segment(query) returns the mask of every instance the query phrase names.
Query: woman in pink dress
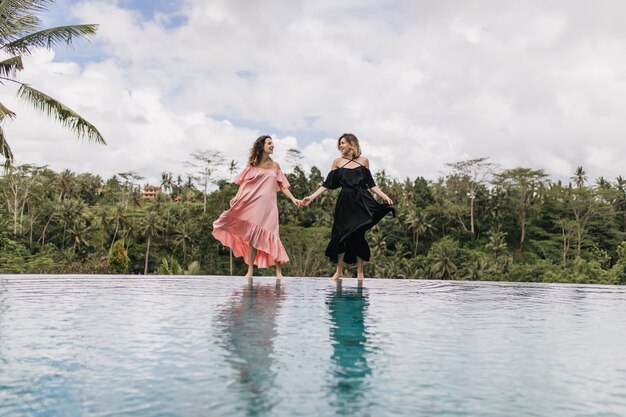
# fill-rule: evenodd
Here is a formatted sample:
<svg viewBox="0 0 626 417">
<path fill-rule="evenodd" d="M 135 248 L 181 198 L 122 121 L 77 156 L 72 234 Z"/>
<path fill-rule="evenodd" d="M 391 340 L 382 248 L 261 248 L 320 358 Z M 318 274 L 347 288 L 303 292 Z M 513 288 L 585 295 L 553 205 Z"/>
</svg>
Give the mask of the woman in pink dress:
<svg viewBox="0 0 626 417">
<path fill-rule="evenodd" d="M 272 265 L 276 265 L 276 275 L 279 279 L 283 277 L 280 265 L 290 260 L 280 240 L 276 191 L 282 191 L 296 206 L 300 206 L 301 202 L 293 196 L 289 190 L 290 184 L 277 163 L 270 158 L 274 148 L 273 142 L 270 136 L 265 135 L 257 138 L 252 147 L 248 160 L 248 164 L 242 172 L 235 178 L 235 182 L 240 185 L 237 195 L 231 200 L 229 209 L 222 213 L 218 219 L 213 223 L 213 236 L 225 246 L 230 247 L 237 258 L 243 256 L 248 268 L 246 278 L 252 277 L 254 264 L 261 268 L 266 268 Z"/>
</svg>

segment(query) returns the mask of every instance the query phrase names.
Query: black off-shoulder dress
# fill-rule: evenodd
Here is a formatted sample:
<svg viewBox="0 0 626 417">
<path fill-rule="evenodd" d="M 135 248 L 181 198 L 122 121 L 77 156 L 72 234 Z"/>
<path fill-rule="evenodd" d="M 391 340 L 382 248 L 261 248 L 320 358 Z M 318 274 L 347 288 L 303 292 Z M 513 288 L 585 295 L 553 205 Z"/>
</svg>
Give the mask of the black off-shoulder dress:
<svg viewBox="0 0 626 417">
<path fill-rule="evenodd" d="M 326 188 L 331 189 L 341 188 L 336 204 L 330 242 L 324 254 L 336 263 L 340 254 L 345 253 L 344 262 L 351 264 L 357 262 L 357 256 L 367 262 L 370 258 L 370 249 L 365 237 L 365 232 L 377 224 L 386 214 L 392 213 L 395 218 L 396 208 L 391 205 L 378 203 L 368 190 L 376 185 L 370 170 L 360 164 L 357 168 L 344 168 L 353 159 L 349 161 L 341 167 L 331 171 L 322 185 Z"/>
</svg>

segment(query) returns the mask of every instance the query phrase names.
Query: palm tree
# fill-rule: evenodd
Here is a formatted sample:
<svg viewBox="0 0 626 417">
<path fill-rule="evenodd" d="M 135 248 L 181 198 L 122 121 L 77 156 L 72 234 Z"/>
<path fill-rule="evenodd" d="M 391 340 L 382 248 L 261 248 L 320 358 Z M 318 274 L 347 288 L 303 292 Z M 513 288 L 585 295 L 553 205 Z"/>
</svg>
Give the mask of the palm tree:
<svg viewBox="0 0 626 417">
<path fill-rule="evenodd" d="M 577 188 L 582 188 L 584 185 L 587 179 L 586 172 L 582 166 L 580 166 L 576 168 L 576 169 L 573 176 L 569 178 L 574 182 L 574 183 Z"/>
<path fill-rule="evenodd" d="M 65 243 L 67 231 L 71 229 L 75 229 L 83 220 L 86 216 L 87 206 L 82 200 L 72 199 L 64 200 L 60 208 L 61 213 L 61 217 L 63 221 L 63 236 L 62 241 L 63 247 L 65 247 Z"/>
<path fill-rule="evenodd" d="M 600 176 L 600 177 L 596 179 L 596 185 L 601 189 L 610 189 L 612 186 L 609 180 L 608 180 L 602 176 Z"/>
<path fill-rule="evenodd" d="M 147 275 L 148 271 L 149 258 L 150 248 L 151 242 L 153 238 L 158 237 L 159 233 L 164 229 L 160 224 L 160 218 L 157 213 L 153 212 L 149 212 L 144 219 L 143 226 L 143 230 L 144 234 L 147 239 L 147 245 L 144 270 L 144 275 Z"/>
<path fill-rule="evenodd" d="M 108 216 L 108 211 L 106 207 L 101 207 L 98 211 L 96 217 L 100 226 L 101 230 L 101 233 L 100 248 L 104 248 L 104 241 L 106 233 L 106 229 L 109 223 Z"/>
<path fill-rule="evenodd" d="M 387 242 L 385 235 L 379 224 L 371 229 L 369 241 L 371 242 L 371 251 L 375 258 L 380 258 L 384 252 L 386 248 Z"/>
<path fill-rule="evenodd" d="M 176 180 L 174 184 L 173 191 L 172 193 L 178 196 L 182 194 L 183 186 L 183 181 L 181 175 L 178 175 Z"/>
<path fill-rule="evenodd" d="M 19 84 L 18 97 L 71 130 L 80 138 L 85 138 L 105 145 L 105 140 L 95 126 L 90 123 L 80 115 L 62 103 L 27 84 L 17 80 L 17 72 L 24 68 L 23 57 L 27 57 L 39 48 L 52 49 L 60 44 L 72 45 L 75 40 L 81 39 L 89 39 L 97 31 L 97 25 L 92 24 L 72 25 L 42 29 L 42 21 L 35 14 L 46 11 L 54 4 L 54 0 L 0 0 L 0 52 L 4 53 L 5 58 L 0 63 L 0 83 L 9 82 Z M 13 155 L 1 125 L 4 120 L 15 118 L 15 113 L 0 103 L 0 153 L 5 159 L 5 166 L 11 165 L 13 161 Z"/>
<path fill-rule="evenodd" d="M 437 258 L 437 261 L 433 264 L 433 269 L 438 279 L 451 279 L 452 275 L 456 270 L 456 266 L 446 252 L 441 252 Z"/>
<path fill-rule="evenodd" d="M 163 258 L 160 266 L 158 272 L 159 275 L 181 275 L 183 272 L 181 267 L 178 261 L 171 255 L 168 261 L 168 258 Z"/>
<path fill-rule="evenodd" d="M 191 235 L 189 231 L 189 224 L 187 221 L 183 221 L 178 225 L 178 229 L 175 233 L 175 245 L 182 245 L 183 253 L 183 263 L 186 263 L 187 245 L 191 245 L 192 239 Z"/>
<path fill-rule="evenodd" d="M 76 178 L 74 173 L 68 169 L 66 169 L 59 174 L 58 179 L 57 185 L 59 193 L 58 201 L 60 202 L 66 198 L 71 198 L 74 192 L 76 185 Z"/>
<path fill-rule="evenodd" d="M 236 160 L 232 160 L 229 162 L 228 169 L 229 175 L 231 178 L 235 175 L 234 174 L 238 168 L 238 164 Z M 232 276 L 233 274 L 234 264 L 232 248 L 229 247 L 229 267 L 230 275 Z"/>
<path fill-rule="evenodd" d="M 165 172 L 165 171 L 161 173 L 161 186 L 166 193 L 169 189 L 170 193 L 173 189 L 174 184 L 173 181 L 172 173 L 170 172 Z"/>
<path fill-rule="evenodd" d="M 228 168 L 229 175 L 232 177 L 237 170 L 238 169 L 238 165 L 237 161 L 233 160 L 232 159 L 229 163 Z"/>
<path fill-rule="evenodd" d="M 466 278 L 470 280 L 479 281 L 477 280 L 482 280 L 489 274 L 490 270 L 490 266 L 488 262 L 484 259 L 482 257 L 478 257 L 473 263 L 468 266 L 466 273 Z"/>
<path fill-rule="evenodd" d="M 495 260 L 497 261 L 499 253 L 507 249 L 507 244 L 505 239 L 506 237 L 506 232 L 502 232 L 498 229 L 491 229 L 487 234 L 489 237 L 489 242 L 484 246 L 493 252 Z"/>
<path fill-rule="evenodd" d="M 456 242 L 449 238 L 445 238 L 434 244 L 431 250 L 433 253 L 433 257 L 434 263 L 432 267 L 433 272 L 436 278 L 441 279 L 451 279 L 458 268 L 454 262 L 457 255 L 458 245 Z"/>
<path fill-rule="evenodd" d="M 616 207 L 619 213 L 623 214 L 622 215 L 623 230 L 626 232 L 626 179 L 619 175 L 616 179 L 616 184 L 615 186 L 618 191 L 616 202 Z"/>
<path fill-rule="evenodd" d="M 47 230 L 50 225 L 54 219 L 58 216 L 58 209 L 56 205 L 52 203 L 48 202 L 46 203 L 38 204 L 38 209 L 42 214 L 42 222 L 44 225 L 41 236 L 37 242 L 41 242 L 41 248 L 43 249 L 45 245 L 46 241 Z"/>
<path fill-rule="evenodd" d="M 141 226 L 138 219 L 138 213 L 134 212 L 130 212 L 132 213 L 127 213 L 127 217 L 122 221 L 122 228 L 121 235 L 125 243 L 125 249 L 128 251 L 132 243 L 136 243 L 138 235 L 140 231 Z"/>
<path fill-rule="evenodd" d="M 195 194 L 194 177 L 188 174 L 187 175 L 187 180 L 184 184 L 181 190 L 182 195 L 184 190 L 185 200 L 186 201 L 191 201 L 195 198 Z"/>
<path fill-rule="evenodd" d="M 83 223 L 77 223 L 73 227 L 69 229 L 70 233 L 71 240 L 73 244 L 73 251 L 75 255 L 82 247 L 87 246 L 91 246 L 85 236 L 92 230 L 92 226 L 87 226 Z"/>
<path fill-rule="evenodd" d="M 122 178 L 123 178 L 124 182 L 122 187 L 123 191 L 122 197 L 125 210 L 129 209 L 128 208 L 128 203 L 131 202 L 134 207 L 139 207 L 141 204 L 141 192 L 137 183 L 144 178 L 134 171 L 130 171 L 128 172 L 124 172 L 116 174 Z"/>
<path fill-rule="evenodd" d="M 88 173 L 77 174 L 75 179 L 76 183 L 75 192 L 83 200 L 92 206 L 97 203 L 101 196 L 103 183 L 102 179 L 99 175 L 95 175 Z"/>
<path fill-rule="evenodd" d="M 121 221 L 122 223 L 126 218 L 126 211 L 123 205 L 119 204 L 115 207 L 115 209 L 113 219 L 115 222 L 115 228 L 109 251 L 111 251 L 116 240 L 120 225 Z"/>
<path fill-rule="evenodd" d="M 130 200 L 129 200 L 131 203 L 133 208 L 140 208 L 143 202 L 143 195 L 139 189 L 140 188 L 134 188 L 130 195 L 129 194 Z"/>
<path fill-rule="evenodd" d="M 417 254 L 417 249 L 419 241 L 419 235 L 427 232 L 432 235 L 433 231 L 437 228 L 432 224 L 433 220 L 425 217 L 423 213 L 413 209 L 406 215 L 405 224 L 413 234 L 414 238 L 414 249 L 413 256 L 415 257 Z"/>
</svg>

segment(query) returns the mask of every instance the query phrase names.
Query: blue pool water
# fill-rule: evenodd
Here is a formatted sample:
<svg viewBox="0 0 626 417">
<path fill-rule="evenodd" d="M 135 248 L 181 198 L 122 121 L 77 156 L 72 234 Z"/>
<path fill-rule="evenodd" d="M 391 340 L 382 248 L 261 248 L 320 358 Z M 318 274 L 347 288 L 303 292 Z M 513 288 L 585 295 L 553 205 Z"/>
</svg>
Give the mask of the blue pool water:
<svg viewBox="0 0 626 417">
<path fill-rule="evenodd" d="M 251 286 L 240 277 L 216 277 L 0 276 L 0 416 L 474 416 L 625 416 L 626 408 L 626 287 L 425 281 L 367 280 L 361 288 L 354 279 L 344 279 L 340 286 L 325 278 L 286 278 L 280 286 L 271 278 L 256 278 Z"/>
</svg>

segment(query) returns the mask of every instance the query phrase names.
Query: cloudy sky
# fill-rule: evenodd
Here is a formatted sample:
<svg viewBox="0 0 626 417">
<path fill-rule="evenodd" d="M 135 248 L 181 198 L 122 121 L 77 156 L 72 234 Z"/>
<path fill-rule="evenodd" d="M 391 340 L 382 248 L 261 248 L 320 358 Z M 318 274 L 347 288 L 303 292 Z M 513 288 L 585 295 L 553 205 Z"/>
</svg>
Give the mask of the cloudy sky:
<svg viewBox="0 0 626 417">
<path fill-rule="evenodd" d="M 90 43 L 81 42 L 72 49 L 37 53 L 28 59 L 19 78 L 68 104 L 99 127 L 109 146 L 77 141 L 72 135 L 13 99 L 11 87 L 3 87 L 2 101 L 18 112 L 18 119 L 4 126 L 18 163 L 45 163 L 57 170 L 91 171 L 106 177 L 133 169 L 154 183 L 164 170 L 185 176 L 184 164 L 194 150 L 219 150 L 229 159 L 243 164 L 252 141 L 260 134 L 272 134 L 276 140 L 276 158 L 288 171 L 287 148 L 299 148 L 304 167 L 317 166 L 326 172 L 337 153 L 336 138 L 345 131 L 357 134 L 374 170 L 384 169 L 395 178 L 423 176 L 431 180 L 446 172 L 446 163 L 487 156 L 503 168 L 524 167 L 545 169 L 553 178 L 567 179 L 580 164 L 591 178 L 626 175 L 626 2 L 619 0 L 582 0 L 505 2 L 500 0 L 102 0 L 92 1 L 58 0 L 55 9 L 43 17 L 49 26 L 83 22 L 100 24 L 96 38 Z"/>
</svg>

